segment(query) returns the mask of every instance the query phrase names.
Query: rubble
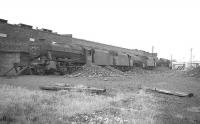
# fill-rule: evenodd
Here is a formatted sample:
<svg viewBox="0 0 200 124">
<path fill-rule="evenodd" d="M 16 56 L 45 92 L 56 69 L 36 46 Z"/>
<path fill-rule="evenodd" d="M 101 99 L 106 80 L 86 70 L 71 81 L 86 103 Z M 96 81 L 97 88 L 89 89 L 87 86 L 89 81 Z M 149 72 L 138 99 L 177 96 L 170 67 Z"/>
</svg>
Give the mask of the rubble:
<svg viewBox="0 0 200 124">
<path fill-rule="evenodd" d="M 200 67 L 195 67 L 197 68 L 193 68 L 189 70 L 185 73 L 188 73 L 186 74 L 192 77 L 200 77 Z"/>
<path fill-rule="evenodd" d="M 100 66 L 92 64 L 87 64 L 83 66 L 82 67 L 82 68 L 76 71 L 69 75 L 70 74 L 65 75 L 65 77 L 71 77 L 69 78 L 78 77 L 85 77 L 92 78 L 96 78 L 100 77 L 99 78 L 103 77 L 103 78 L 103 80 L 107 81 L 108 80 L 104 78 L 105 77 L 123 77 L 121 78 L 129 76 L 133 74 L 145 74 L 160 73 L 165 71 L 163 70 L 150 70 L 144 69 L 140 67 L 135 67 L 130 69 L 129 71 L 123 72 L 118 69 L 115 68 L 111 66 Z M 167 69 L 166 73 L 168 71 Z"/>
<path fill-rule="evenodd" d="M 119 72 L 108 70 L 110 69 L 103 68 L 103 67 L 92 64 L 87 64 L 85 65 L 79 70 L 75 72 L 70 75 L 66 75 L 64 76 L 71 77 L 116 77 L 121 76 L 123 75 L 119 74 Z"/>
<path fill-rule="evenodd" d="M 169 68 L 165 67 L 158 67 L 151 69 L 144 69 L 140 67 L 135 67 L 131 68 L 128 72 L 127 70 L 126 74 L 155 74 L 166 73 L 170 73 L 171 71 Z"/>
<path fill-rule="evenodd" d="M 121 75 L 125 75 L 125 73 L 113 67 L 109 66 L 105 66 L 104 68 L 108 70 L 113 72 L 114 73 Z"/>
<path fill-rule="evenodd" d="M 126 72 L 126 74 L 143 74 L 148 73 L 148 70 L 143 69 L 139 67 L 135 67 Z"/>
</svg>

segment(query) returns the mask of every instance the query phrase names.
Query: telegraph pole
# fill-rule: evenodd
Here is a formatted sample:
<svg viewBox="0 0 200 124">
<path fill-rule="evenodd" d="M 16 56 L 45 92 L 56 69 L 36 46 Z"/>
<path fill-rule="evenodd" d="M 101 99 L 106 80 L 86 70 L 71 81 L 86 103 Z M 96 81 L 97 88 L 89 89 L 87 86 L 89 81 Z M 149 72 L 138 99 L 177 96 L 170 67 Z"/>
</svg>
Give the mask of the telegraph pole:
<svg viewBox="0 0 200 124">
<path fill-rule="evenodd" d="M 191 68 L 192 66 L 192 52 L 193 50 L 192 47 L 190 53 L 191 51 Z"/>
<path fill-rule="evenodd" d="M 154 52 L 154 46 L 152 46 L 152 55 Z"/>
<path fill-rule="evenodd" d="M 171 70 L 172 68 L 172 53 L 171 55 Z"/>
<path fill-rule="evenodd" d="M 154 50 L 154 46 L 152 46 L 152 55 L 153 57 Z"/>
</svg>

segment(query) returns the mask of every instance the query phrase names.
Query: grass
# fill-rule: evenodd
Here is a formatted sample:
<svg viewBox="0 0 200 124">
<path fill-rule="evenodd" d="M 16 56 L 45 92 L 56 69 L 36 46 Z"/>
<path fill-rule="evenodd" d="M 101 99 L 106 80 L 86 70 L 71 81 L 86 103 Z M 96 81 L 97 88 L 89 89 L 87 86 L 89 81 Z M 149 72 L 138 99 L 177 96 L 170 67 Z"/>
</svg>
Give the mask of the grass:
<svg viewBox="0 0 200 124">
<path fill-rule="evenodd" d="M 144 124 L 154 124 L 155 122 L 155 118 L 154 118 L 158 113 L 157 109 L 157 105 L 155 103 L 156 99 L 150 94 L 144 93 L 146 92 L 142 90 L 141 89 L 137 95 L 135 95 L 135 100 L 130 106 L 130 107 L 132 111 L 129 118 L 133 124 L 139 124 L 137 123 Z"/>
<path fill-rule="evenodd" d="M 138 93 L 134 94 L 128 99 L 126 99 L 116 103 L 116 104 L 111 107 L 111 108 L 115 109 L 119 111 L 118 118 L 117 120 L 115 115 L 114 120 L 112 123 L 116 123 L 122 121 L 120 122 L 131 124 L 153 124 L 156 122 L 155 117 L 158 113 L 159 114 L 157 106 L 157 104 L 155 104 L 156 99 L 150 94 L 147 94 L 145 91 L 141 90 Z"/>
<path fill-rule="evenodd" d="M 70 122 L 70 117 L 77 117 L 82 114 L 86 114 L 92 119 L 88 122 L 93 121 L 94 123 L 99 122 L 105 123 L 105 118 L 108 123 L 119 123 L 123 122 L 130 123 L 144 123 L 154 124 L 154 117 L 156 114 L 156 105 L 151 103 L 155 101 L 153 96 L 142 91 L 135 93 L 121 93 L 111 97 L 109 96 L 92 95 L 84 93 L 72 92 L 65 91 L 55 92 L 32 91 L 24 88 L 5 85 L 0 85 L 0 123 L 5 124 L 38 124 L 61 124 Z M 94 117 L 90 117 L 96 110 L 103 111 L 104 114 L 97 115 Z M 80 123 L 82 123 L 81 118 Z M 101 121 L 98 120 L 101 119 Z"/>
<path fill-rule="evenodd" d="M 197 96 L 191 99 L 184 99 L 182 98 L 178 99 L 175 97 L 149 93 L 142 91 L 136 93 L 136 88 L 145 86 L 150 87 L 154 87 L 172 90 L 181 91 L 192 92 L 198 96 L 200 93 L 199 80 L 187 77 L 182 75 L 182 71 L 169 73 L 151 74 L 142 74 L 144 75 L 134 74 L 131 78 L 131 80 L 102 81 L 94 79 L 89 80 L 81 78 L 68 78 L 66 81 L 66 78 L 45 76 L 26 76 L 13 79 L 8 79 L 0 78 L 2 84 L 7 84 L 26 87 L 32 89 L 37 89 L 41 85 L 53 84 L 54 82 L 69 83 L 74 85 L 83 84 L 87 86 L 93 86 L 101 88 L 106 87 L 108 92 L 107 96 L 93 96 L 81 93 L 60 92 L 54 93 L 38 91 L 33 91 L 23 88 L 4 85 L 0 85 L 0 124 L 4 123 L 8 124 L 12 123 L 27 124 L 34 124 L 53 123 L 57 124 L 68 123 L 102 123 L 117 124 L 121 123 L 134 124 L 175 123 L 198 123 L 200 118 L 197 114 L 186 111 L 188 107 L 198 106 L 199 100 Z"/>
<path fill-rule="evenodd" d="M 117 95 L 113 97 L 103 96 L 91 95 L 83 93 L 79 93 L 63 91 L 58 92 L 54 93 L 38 91 L 32 91 L 24 88 L 5 85 L 1 85 L 0 88 L 0 123 L 8 123 L 31 124 L 33 123 L 38 124 L 53 123 L 51 124 L 60 123 L 64 123 L 63 118 L 68 117 L 74 115 L 78 113 L 90 113 L 96 110 L 99 110 L 109 106 L 111 102 L 119 101 L 120 99 L 124 98 L 124 95 L 122 94 Z"/>
<path fill-rule="evenodd" d="M 153 96 L 142 91 L 135 93 L 121 93 L 111 97 L 109 96 L 92 95 L 84 93 L 72 92 L 65 91 L 55 92 L 32 91 L 25 88 L 11 86 L 5 85 L 0 85 L 0 123 L 5 124 L 39 124 L 56 124 L 71 123 L 70 119 L 75 117 L 75 121 L 82 123 L 82 119 L 76 121 L 76 117 L 82 114 L 86 114 L 90 119 L 89 124 L 90 121 L 94 123 L 98 122 L 105 123 L 128 123 L 132 124 L 137 123 L 143 124 L 147 123 L 152 124 L 156 121 L 154 118 L 157 113 L 157 109 L 155 104 L 153 104 L 155 100 Z M 95 112 L 102 111 L 103 115 L 101 114 L 94 117 L 89 117 Z"/>
</svg>

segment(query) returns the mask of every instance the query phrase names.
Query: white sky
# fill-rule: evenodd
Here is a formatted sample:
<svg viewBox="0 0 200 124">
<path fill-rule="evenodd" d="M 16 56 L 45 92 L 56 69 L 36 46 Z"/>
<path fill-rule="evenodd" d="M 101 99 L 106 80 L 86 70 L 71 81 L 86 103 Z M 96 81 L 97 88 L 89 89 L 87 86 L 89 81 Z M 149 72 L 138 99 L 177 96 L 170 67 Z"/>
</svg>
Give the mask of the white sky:
<svg viewBox="0 0 200 124">
<path fill-rule="evenodd" d="M 51 29 L 61 34 L 71 34 L 75 37 L 123 47 L 133 49 L 140 49 L 151 52 L 152 45 L 155 47 L 154 51 L 157 52 L 159 57 L 168 58 L 169 60 L 171 53 L 174 59 L 181 61 L 189 61 L 190 57 L 190 48 L 193 48 L 193 59 L 200 60 L 200 7 L 200 0 L 125 0 L 31 0 L 0 0 L 1 7 L 0 10 L 0 18 L 5 19 L 14 24 L 19 23 L 23 23 L 32 25 L 35 27 Z"/>
</svg>

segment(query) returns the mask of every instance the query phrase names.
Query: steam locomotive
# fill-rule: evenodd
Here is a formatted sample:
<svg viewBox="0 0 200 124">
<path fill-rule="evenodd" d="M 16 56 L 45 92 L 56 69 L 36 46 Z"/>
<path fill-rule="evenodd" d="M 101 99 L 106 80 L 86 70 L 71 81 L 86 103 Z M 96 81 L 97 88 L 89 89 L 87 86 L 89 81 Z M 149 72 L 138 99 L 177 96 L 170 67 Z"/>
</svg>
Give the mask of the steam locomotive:
<svg viewBox="0 0 200 124">
<path fill-rule="evenodd" d="M 98 48 L 93 47 L 88 44 L 85 46 L 81 44 L 74 44 L 54 43 L 56 42 L 50 43 L 44 43 L 38 42 L 40 43 L 35 43 L 30 46 L 30 54 L 33 60 L 30 65 L 35 65 L 33 69 L 34 71 L 35 69 L 37 73 L 42 73 L 55 71 L 60 73 L 61 74 L 71 73 L 72 72 L 80 68 L 82 65 L 87 64 L 93 64 L 101 66 L 112 66 L 123 71 L 126 71 L 136 66 L 138 66 L 144 68 L 153 68 L 156 66 L 156 62 L 155 58 L 151 55 L 147 56 L 140 56 L 136 54 L 130 50 L 129 53 L 118 51 L 110 50 L 103 48 L 99 46 Z M 73 39 L 73 41 L 77 40 L 78 39 Z M 38 67 L 40 67 L 39 71 L 38 72 Z M 42 47 L 45 46 L 47 47 Z"/>
</svg>

